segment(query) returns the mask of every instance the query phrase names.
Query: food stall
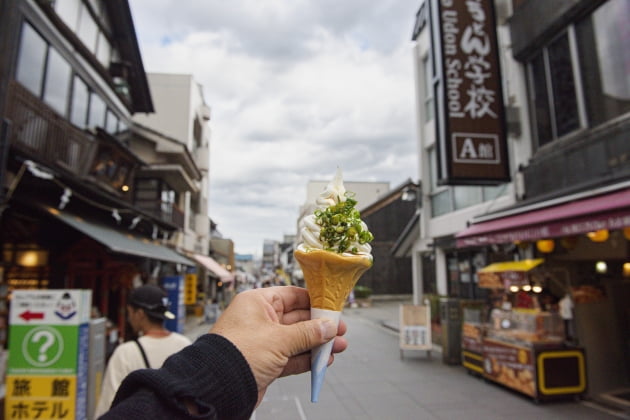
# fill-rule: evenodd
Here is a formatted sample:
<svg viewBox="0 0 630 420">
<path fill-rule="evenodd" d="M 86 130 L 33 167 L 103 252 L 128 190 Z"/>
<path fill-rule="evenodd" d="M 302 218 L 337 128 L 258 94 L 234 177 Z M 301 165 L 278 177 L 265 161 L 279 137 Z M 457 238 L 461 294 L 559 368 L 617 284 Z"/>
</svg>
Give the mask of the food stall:
<svg viewBox="0 0 630 420">
<path fill-rule="evenodd" d="M 543 263 L 543 259 L 529 260 L 494 263 L 478 271 L 478 286 L 493 289 L 494 303 L 490 311 L 475 309 L 464 310 L 462 328 L 462 364 L 470 372 L 529 396 L 536 401 L 579 396 L 586 391 L 586 376 L 584 350 L 566 342 L 563 320 L 557 312 L 542 310 L 537 296 L 544 290 L 539 280 L 533 280 L 530 276 L 532 270 Z"/>
</svg>

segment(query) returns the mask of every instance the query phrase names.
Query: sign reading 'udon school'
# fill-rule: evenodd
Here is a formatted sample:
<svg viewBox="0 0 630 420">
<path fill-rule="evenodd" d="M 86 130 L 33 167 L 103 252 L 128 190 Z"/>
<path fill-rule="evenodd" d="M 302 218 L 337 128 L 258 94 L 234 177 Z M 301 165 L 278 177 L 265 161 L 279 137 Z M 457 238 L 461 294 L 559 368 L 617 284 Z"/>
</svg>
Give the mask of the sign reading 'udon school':
<svg viewBox="0 0 630 420">
<path fill-rule="evenodd" d="M 499 184 L 510 180 L 507 152 L 504 112 L 493 1 L 489 0 L 431 0 L 431 28 L 435 66 L 433 78 L 436 101 L 439 183 L 444 184 Z"/>
</svg>

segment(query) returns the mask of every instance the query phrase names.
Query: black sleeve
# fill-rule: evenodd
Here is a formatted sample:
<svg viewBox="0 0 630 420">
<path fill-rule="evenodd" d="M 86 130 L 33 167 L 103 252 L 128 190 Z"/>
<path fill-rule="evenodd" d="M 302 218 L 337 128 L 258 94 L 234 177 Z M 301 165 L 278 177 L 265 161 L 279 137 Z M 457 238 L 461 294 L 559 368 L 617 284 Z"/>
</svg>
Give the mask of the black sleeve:
<svg viewBox="0 0 630 420">
<path fill-rule="evenodd" d="M 108 412 L 101 417 L 102 420 L 127 419 L 248 419 L 252 413 L 258 398 L 256 381 L 247 362 L 238 349 L 229 341 L 221 336 L 213 334 L 207 334 L 198 338 L 196 342 L 168 358 L 160 369 L 144 369 L 135 371 L 129 374 L 122 383 Z M 185 398 L 193 401 L 199 409 L 200 415 L 191 417 L 181 400 Z"/>
</svg>

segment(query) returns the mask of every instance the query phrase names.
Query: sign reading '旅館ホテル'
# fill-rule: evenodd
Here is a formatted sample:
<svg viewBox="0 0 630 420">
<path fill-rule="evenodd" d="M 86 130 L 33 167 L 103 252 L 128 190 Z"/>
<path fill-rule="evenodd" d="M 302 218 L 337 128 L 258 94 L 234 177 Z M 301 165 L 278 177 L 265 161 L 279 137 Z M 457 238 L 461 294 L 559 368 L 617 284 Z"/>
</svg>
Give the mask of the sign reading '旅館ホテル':
<svg viewBox="0 0 630 420">
<path fill-rule="evenodd" d="M 88 327 L 91 304 L 91 290 L 68 289 L 66 290 L 13 290 L 10 314 L 10 344 L 6 383 L 6 392 L 4 418 L 8 419 L 63 418 L 86 419 L 87 383 Z"/>
<path fill-rule="evenodd" d="M 510 181 L 507 153 L 504 114 L 493 1 L 489 0 L 432 0 L 431 5 L 431 26 L 435 66 L 434 85 L 438 120 L 437 133 L 438 138 L 439 182 L 445 184 L 495 184 Z"/>
</svg>

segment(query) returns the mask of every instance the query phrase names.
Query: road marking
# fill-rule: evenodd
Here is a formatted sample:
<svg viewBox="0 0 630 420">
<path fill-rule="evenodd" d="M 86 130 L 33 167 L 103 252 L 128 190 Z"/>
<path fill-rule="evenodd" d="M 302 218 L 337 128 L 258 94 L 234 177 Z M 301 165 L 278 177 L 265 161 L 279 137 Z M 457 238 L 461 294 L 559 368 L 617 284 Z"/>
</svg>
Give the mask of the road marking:
<svg viewBox="0 0 630 420">
<path fill-rule="evenodd" d="M 294 400 L 296 404 L 300 417 L 301 420 L 307 420 L 307 419 L 304 412 L 300 402 L 297 396 L 294 396 Z"/>
</svg>

